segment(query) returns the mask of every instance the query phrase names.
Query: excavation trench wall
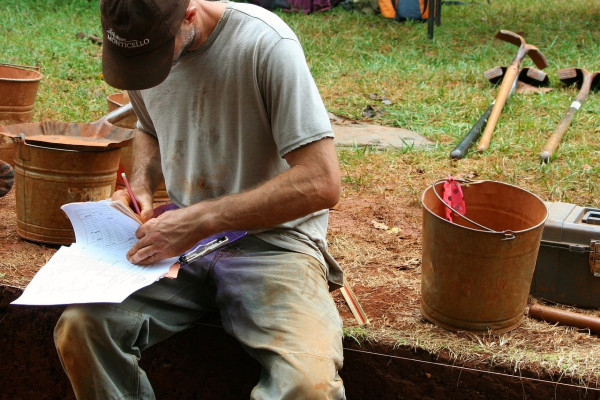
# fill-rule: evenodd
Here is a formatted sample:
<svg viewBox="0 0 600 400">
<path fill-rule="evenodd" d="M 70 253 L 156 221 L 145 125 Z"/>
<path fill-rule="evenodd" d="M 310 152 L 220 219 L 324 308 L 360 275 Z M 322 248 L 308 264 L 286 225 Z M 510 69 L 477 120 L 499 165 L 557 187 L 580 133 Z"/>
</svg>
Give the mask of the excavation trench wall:
<svg viewBox="0 0 600 400">
<path fill-rule="evenodd" d="M 563 382 L 557 383 L 531 376 L 514 376 L 504 371 L 481 370 L 455 365 L 423 352 L 368 343 L 359 344 L 351 337 L 345 340 L 345 365 L 341 373 L 345 383 L 347 395 L 349 400 L 452 399 L 508 399 L 538 400 L 600 399 L 598 391 Z M 158 399 L 209 399 L 232 400 L 247 399 L 260 373 L 259 365 L 245 353 L 237 343 L 226 334 L 215 319 L 177 335 L 145 352 L 141 363 L 152 381 Z M 49 399 L 64 400 L 75 399 L 56 355 L 52 337 L 53 328 L 64 307 L 26 307 L 9 305 L 22 293 L 18 288 L 0 285 L 0 399 L 41 400 Z"/>
</svg>

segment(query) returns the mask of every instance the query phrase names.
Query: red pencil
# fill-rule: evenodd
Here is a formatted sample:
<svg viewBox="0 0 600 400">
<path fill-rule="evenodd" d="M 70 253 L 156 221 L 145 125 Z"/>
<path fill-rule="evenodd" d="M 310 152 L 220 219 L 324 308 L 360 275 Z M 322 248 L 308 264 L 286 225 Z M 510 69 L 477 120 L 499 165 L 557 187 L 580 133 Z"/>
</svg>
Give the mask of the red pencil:
<svg viewBox="0 0 600 400">
<path fill-rule="evenodd" d="M 135 198 L 125 173 L 123 172 L 121 175 L 125 184 L 135 210 L 138 215 L 142 215 L 138 204 Z"/>
</svg>

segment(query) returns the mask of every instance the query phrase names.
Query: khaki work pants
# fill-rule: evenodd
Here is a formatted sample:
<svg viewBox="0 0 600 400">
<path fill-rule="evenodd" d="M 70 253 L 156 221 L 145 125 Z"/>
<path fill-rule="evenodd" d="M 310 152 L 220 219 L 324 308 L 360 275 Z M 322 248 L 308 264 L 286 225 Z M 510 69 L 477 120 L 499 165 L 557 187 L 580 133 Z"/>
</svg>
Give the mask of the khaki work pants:
<svg viewBox="0 0 600 400">
<path fill-rule="evenodd" d="M 176 279 L 162 279 L 130 296 L 122 304 L 88 304 L 68 306 L 56 326 L 54 336 L 60 359 L 78 399 L 155 399 L 154 392 L 144 372 L 138 365 L 143 350 L 191 326 L 208 313 L 218 309 L 225 331 L 235 337 L 262 366 L 261 378 L 251 393 L 251 399 L 345 399 L 343 383 L 338 374 L 343 358 L 341 320 L 328 289 L 325 267 L 311 256 L 290 252 L 249 236 L 206 256 L 202 260 L 181 269 Z"/>
</svg>

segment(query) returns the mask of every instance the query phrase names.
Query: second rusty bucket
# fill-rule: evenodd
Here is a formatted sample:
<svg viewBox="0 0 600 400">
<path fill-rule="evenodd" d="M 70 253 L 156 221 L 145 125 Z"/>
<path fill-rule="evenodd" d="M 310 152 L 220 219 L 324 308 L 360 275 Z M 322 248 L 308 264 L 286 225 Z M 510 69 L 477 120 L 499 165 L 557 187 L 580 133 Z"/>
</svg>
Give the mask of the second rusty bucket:
<svg viewBox="0 0 600 400">
<path fill-rule="evenodd" d="M 6 121 L 7 124 L 15 123 L 28 122 L 32 120 L 39 84 L 42 78 L 41 74 L 38 67 L 32 67 L 0 63 L 0 120 Z"/>
<path fill-rule="evenodd" d="M 445 216 L 447 205 L 442 198 L 444 181 L 438 181 L 423 192 L 422 199 L 423 211 L 421 297 L 421 312 L 426 319 L 448 330 L 464 330 L 479 334 L 499 334 L 518 327 L 523 319 L 535 266 L 543 229 L 548 213 L 544 202 L 532 193 L 512 185 L 494 181 L 480 181 L 462 185 L 466 210 L 464 216 L 456 215 L 451 223 Z"/>
</svg>

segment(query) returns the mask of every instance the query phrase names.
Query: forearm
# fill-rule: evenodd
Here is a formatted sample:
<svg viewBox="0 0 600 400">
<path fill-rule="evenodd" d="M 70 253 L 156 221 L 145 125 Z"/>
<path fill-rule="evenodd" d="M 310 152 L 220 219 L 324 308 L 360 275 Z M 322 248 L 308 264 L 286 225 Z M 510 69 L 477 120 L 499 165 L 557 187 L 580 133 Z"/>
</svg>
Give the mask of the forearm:
<svg viewBox="0 0 600 400">
<path fill-rule="evenodd" d="M 198 221 L 199 230 L 210 229 L 209 234 L 231 230 L 249 230 L 270 228 L 279 224 L 302 217 L 319 210 L 330 208 L 338 202 L 340 191 L 340 173 L 332 140 L 327 139 L 319 143 L 310 145 L 300 151 L 307 154 L 299 154 L 298 161 L 292 160 L 290 169 L 262 184 L 252 189 L 238 194 L 221 197 L 214 200 L 199 203 L 190 207 L 190 221 Z M 207 232 L 199 232 L 199 236 L 204 236 Z"/>
<path fill-rule="evenodd" d="M 133 158 L 132 175 L 130 179 L 132 187 L 146 188 L 152 194 L 162 179 L 162 174 L 158 140 L 153 136 L 136 129 L 133 144 Z"/>
<path fill-rule="evenodd" d="M 331 207 L 337 203 L 340 193 L 340 173 L 335 150 L 332 139 L 323 139 L 296 150 L 285 156 L 290 169 L 254 188 L 244 192 L 197 203 L 193 205 L 165 213 L 144 223 L 136 233 L 139 240 L 127 254 L 131 262 L 142 264 L 149 264 L 165 258 L 181 254 L 195 245 L 198 241 L 216 233 L 235 230 L 256 230 L 268 228 Z"/>
</svg>

